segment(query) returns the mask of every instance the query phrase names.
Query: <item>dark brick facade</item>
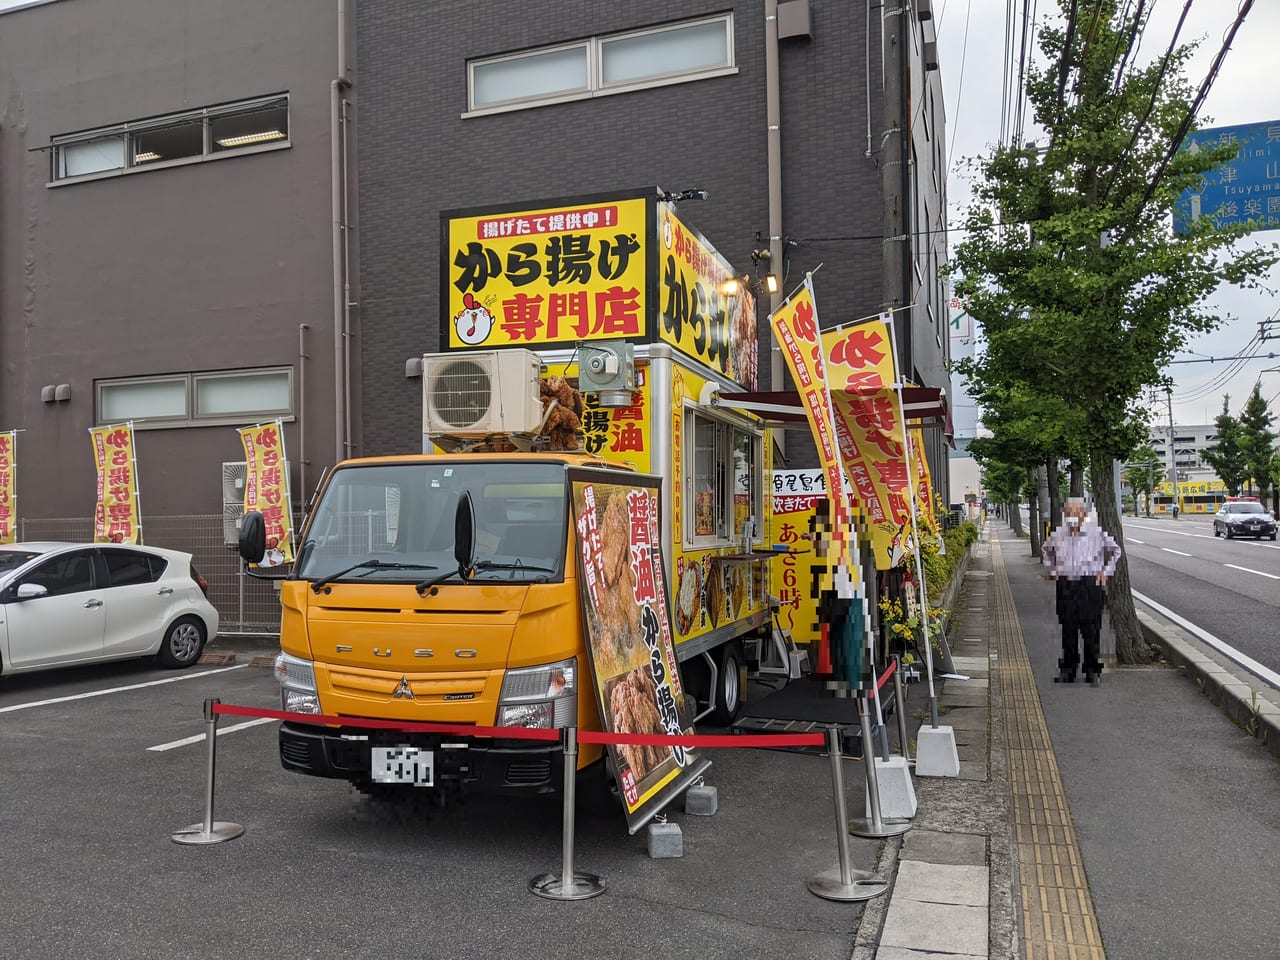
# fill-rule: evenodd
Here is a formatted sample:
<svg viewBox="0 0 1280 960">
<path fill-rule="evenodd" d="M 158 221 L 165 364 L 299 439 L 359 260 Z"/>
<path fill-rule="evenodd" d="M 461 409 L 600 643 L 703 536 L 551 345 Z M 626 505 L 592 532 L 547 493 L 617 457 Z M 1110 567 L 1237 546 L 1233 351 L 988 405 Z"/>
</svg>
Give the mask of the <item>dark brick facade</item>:
<svg viewBox="0 0 1280 960">
<path fill-rule="evenodd" d="M 656 184 L 671 190 L 698 186 L 709 191 L 709 201 L 684 203 L 681 210 L 739 269 L 750 269 L 750 253 L 768 233 L 764 4 L 759 0 L 637 0 L 625 4 L 581 0 L 475 1 L 458 4 L 425 4 L 418 0 L 360 0 L 356 12 L 359 117 L 360 261 L 361 453 L 380 454 L 418 449 L 421 442 L 420 382 L 403 376 L 406 358 L 439 349 L 439 218 L 441 209 L 612 191 Z M 881 278 L 881 175 L 876 162 L 882 125 L 879 77 L 871 72 L 873 156 L 867 157 L 867 9 L 843 0 L 811 0 L 812 36 L 780 43 L 784 234 L 797 242 L 789 247 L 788 289 L 821 262 L 815 284 L 824 325 L 845 322 L 877 312 L 885 299 Z M 722 12 L 733 10 L 736 75 L 467 119 L 467 59 Z M 879 70 L 879 10 L 872 16 L 871 63 Z M 761 344 L 769 343 L 761 310 Z"/>
</svg>

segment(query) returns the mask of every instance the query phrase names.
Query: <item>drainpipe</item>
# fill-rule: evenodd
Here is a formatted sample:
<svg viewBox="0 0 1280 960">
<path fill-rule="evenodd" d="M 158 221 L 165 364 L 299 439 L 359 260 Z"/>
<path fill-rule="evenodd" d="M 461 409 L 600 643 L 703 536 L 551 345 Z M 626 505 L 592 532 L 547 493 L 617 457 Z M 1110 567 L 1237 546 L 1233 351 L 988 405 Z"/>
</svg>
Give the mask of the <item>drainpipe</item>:
<svg viewBox="0 0 1280 960">
<path fill-rule="evenodd" d="M 347 76 L 346 49 L 346 0 L 338 0 L 337 65 L 338 76 L 330 84 L 331 199 L 332 238 L 334 362 L 335 462 L 347 457 L 349 439 L 347 402 L 349 397 L 349 375 L 346 345 L 349 319 L 346 268 L 346 224 L 344 219 L 345 167 L 343 124 L 343 91 L 351 86 Z"/>
<path fill-rule="evenodd" d="M 911 355 L 911 324 L 907 311 L 896 310 L 908 302 L 901 299 L 908 277 L 904 276 L 906 238 L 904 172 L 907 159 L 904 155 L 903 81 L 905 56 L 903 19 L 905 12 L 905 0 L 888 0 L 898 5 L 882 9 L 882 22 L 884 130 L 880 145 L 883 205 L 882 210 L 883 239 L 882 244 L 883 310 L 892 311 L 897 337 L 900 378 L 905 380 L 912 376 Z"/>
<path fill-rule="evenodd" d="M 768 216 L 770 263 L 779 278 L 778 291 L 770 297 L 770 311 L 777 310 L 782 305 L 785 293 L 781 286 L 785 280 L 784 269 L 781 138 L 780 129 L 780 81 L 777 0 L 765 0 L 765 68 L 766 90 Z M 767 341 L 769 346 L 770 389 L 776 391 L 784 388 L 783 359 L 770 323 Z M 781 453 L 785 456 L 785 432 L 779 430 L 775 432 L 775 442 Z"/>
<path fill-rule="evenodd" d="M 298 413 L 297 418 L 298 428 L 299 486 L 304 503 L 307 495 L 306 480 L 306 425 L 305 421 L 306 401 L 306 362 L 309 358 L 305 350 L 305 333 L 311 327 L 306 323 L 300 323 L 298 327 Z"/>
</svg>

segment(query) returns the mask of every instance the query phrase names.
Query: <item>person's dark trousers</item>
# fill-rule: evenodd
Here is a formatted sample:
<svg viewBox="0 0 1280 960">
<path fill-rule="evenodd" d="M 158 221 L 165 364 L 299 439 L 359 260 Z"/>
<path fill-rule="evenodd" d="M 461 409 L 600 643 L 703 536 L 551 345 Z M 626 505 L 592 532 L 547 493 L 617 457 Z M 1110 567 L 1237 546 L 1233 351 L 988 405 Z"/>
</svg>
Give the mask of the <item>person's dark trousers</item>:
<svg viewBox="0 0 1280 960">
<path fill-rule="evenodd" d="M 1104 592 L 1092 577 L 1080 578 L 1060 577 L 1056 582 L 1056 609 L 1062 628 L 1062 657 L 1059 663 L 1060 670 L 1058 682 L 1072 682 L 1080 663 L 1080 639 L 1084 641 L 1084 672 L 1087 677 L 1098 677 L 1103 669 L 1099 659 L 1100 634 Z"/>
</svg>

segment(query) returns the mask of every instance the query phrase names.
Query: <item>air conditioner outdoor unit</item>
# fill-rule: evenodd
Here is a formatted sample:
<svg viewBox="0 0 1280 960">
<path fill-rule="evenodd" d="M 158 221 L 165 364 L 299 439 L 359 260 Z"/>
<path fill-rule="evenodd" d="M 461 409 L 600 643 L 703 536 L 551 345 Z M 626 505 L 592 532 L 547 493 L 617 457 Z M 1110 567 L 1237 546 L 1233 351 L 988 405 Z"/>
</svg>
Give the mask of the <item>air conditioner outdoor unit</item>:
<svg viewBox="0 0 1280 960">
<path fill-rule="evenodd" d="M 233 546 L 238 545 L 241 520 L 243 516 L 244 488 L 247 472 L 247 465 L 245 461 L 233 461 L 221 463 L 221 478 L 224 545 Z M 287 475 L 290 465 L 287 459 L 284 463 L 284 469 Z"/>
<path fill-rule="evenodd" d="M 497 351 L 480 351 L 464 354 L 430 354 L 423 357 L 424 434 L 452 434 L 530 433 L 538 428 L 543 418 L 539 387 L 541 363 L 536 353 L 521 349 Z"/>
</svg>

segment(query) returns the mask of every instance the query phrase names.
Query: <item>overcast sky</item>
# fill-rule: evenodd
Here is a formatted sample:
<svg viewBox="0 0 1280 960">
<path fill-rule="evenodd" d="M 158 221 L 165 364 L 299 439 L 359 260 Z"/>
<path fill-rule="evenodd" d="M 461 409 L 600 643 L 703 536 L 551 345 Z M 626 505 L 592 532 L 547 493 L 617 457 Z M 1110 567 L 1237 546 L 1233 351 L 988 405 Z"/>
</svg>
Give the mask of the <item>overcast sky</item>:
<svg viewBox="0 0 1280 960">
<path fill-rule="evenodd" d="M 987 153 L 999 138 L 1006 0 L 935 0 L 940 61 L 946 102 L 948 142 L 954 142 L 949 182 L 950 224 L 960 223 L 972 187 L 959 172 L 961 159 Z M 1280 120 L 1280 85 L 1276 81 L 1276 42 L 1280 37 L 1280 4 L 1273 0 L 1256 0 L 1224 61 L 1201 114 L 1211 127 Z M 1271 367 L 1280 368 L 1280 358 L 1249 360 L 1233 378 L 1216 384 L 1228 363 L 1174 364 L 1174 420 L 1180 424 L 1210 423 L 1221 410 L 1223 393 L 1231 394 L 1231 411 L 1235 414 L 1260 376 L 1263 394 L 1280 424 L 1280 371 L 1264 372 Z M 1237 355 L 1257 332 L 1259 322 L 1272 317 L 1280 306 L 1280 268 L 1276 268 L 1265 281 L 1270 290 L 1246 292 L 1224 287 L 1210 302 L 1216 312 L 1233 318 L 1213 333 L 1198 337 L 1178 359 Z M 1198 86 L 1236 15 L 1237 3 L 1226 0 L 1199 0 L 1193 3 L 1179 40 L 1203 40 L 1186 74 Z M 1140 49 L 1139 60 L 1146 63 L 1166 50 L 1184 4 L 1183 0 L 1147 0 L 1154 12 Z M 1059 15 L 1057 0 L 1031 0 L 1040 17 Z M 1253 242 L 1280 243 L 1280 230 L 1256 233 Z M 1260 353 L 1280 353 L 1280 338 L 1263 343 Z M 1166 408 L 1161 395 L 1160 419 L 1167 422 Z"/>
</svg>

